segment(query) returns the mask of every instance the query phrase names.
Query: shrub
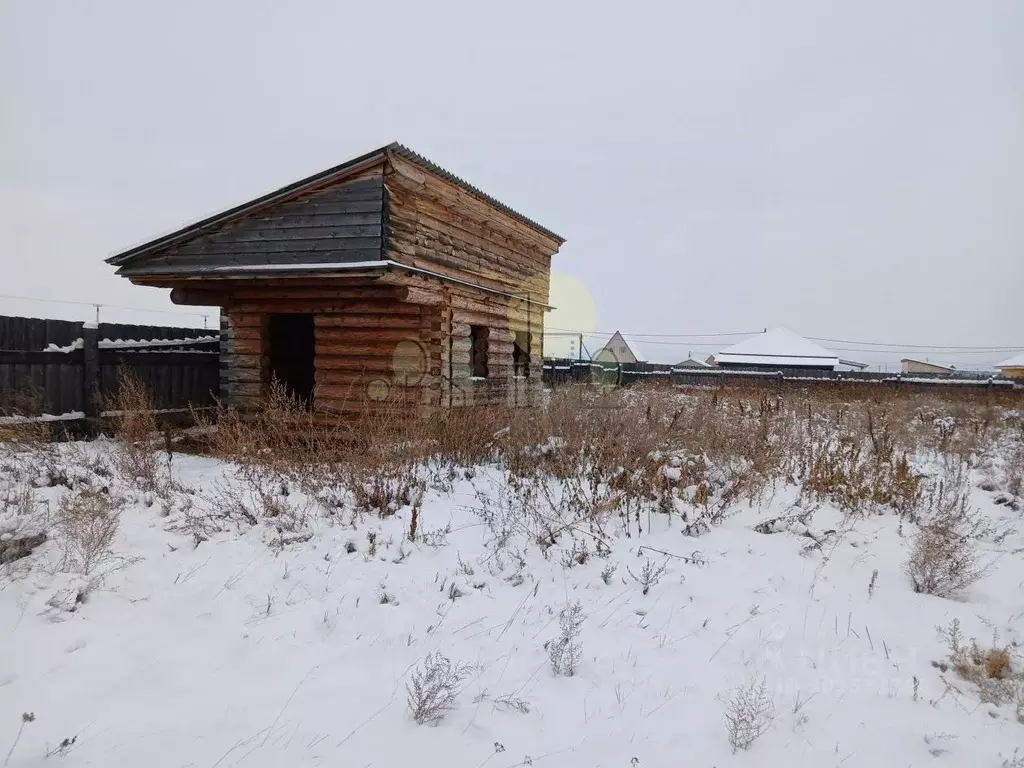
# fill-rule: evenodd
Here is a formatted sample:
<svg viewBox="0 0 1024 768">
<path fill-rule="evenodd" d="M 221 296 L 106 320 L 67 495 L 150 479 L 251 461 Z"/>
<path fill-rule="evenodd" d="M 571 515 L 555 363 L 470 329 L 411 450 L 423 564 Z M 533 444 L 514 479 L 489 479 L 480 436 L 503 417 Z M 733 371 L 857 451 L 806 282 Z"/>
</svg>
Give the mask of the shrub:
<svg viewBox="0 0 1024 768">
<path fill-rule="evenodd" d="M 42 414 L 46 407 L 45 393 L 38 388 L 30 385 L 11 392 L 6 391 L 0 392 L 0 443 L 6 443 L 20 449 L 35 449 L 51 440 L 51 432 L 50 425 L 35 418 Z"/>
<path fill-rule="evenodd" d="M 78 492 L 66 495 L 61 499 L 55 519 L 54 536 L 63 553 L 62 565 L 64 569 L 88 575 L 110 557 L 113 542 L 119 527 L 119 513 L 109 494 L 87 488 Z"/>
<path fill-rule="evenodd" d="M 988 566 L 983 564 L 970 537 L 973 522 L 965 512 L 958 510 L 944 512 L 930 521 L 920 523 L 912 539 L 910 555 L 905 567 L 915 592 L 944 597 L 954 596 L 979 580 L 988 572 Z"/>
<path fill-rule="evenodd" d="M 117 442 L 114 457 L 115 467 L 126 482 L 143 491 L 154 491 L 158 480 L 158 463 L 153 441 L 157 428 L 152 402 L 148 389 L 132 371 L 123 367 L 119 370 L 117 391 L 105 401 L 105 410 L 111 417 Z"/>
<path fill-rule="evenodd" d="M 416 724 L 436 723 L 454 708 L 460 684 L 470 674 L 470 666 L 454 662 L 439 652 L 433 652 L 427 656 L 413 673 L 411 680 L 407 687 L 407 703 L 411 715 Z"/>
<path fill-rule="evenodd" d="M 726 702 L 725 721 L 728 739 L 733 752 L 749 749 L 758 738 L 770 729 L 775 717 L 775 706 L 767 688 L 766 679 L 752 679 L 736 688 Z"/>
<path fill-rule="evenodd" d="M 600 575 L 601 579 L 605 585 L 610 585 L 613 577 L 619 564 L 608 562 L 603 568 Z"/>
<path fill-rule="evenodd" d="M 550 663 L 554 674 L 560 676 L 574 676 L 578 668 L 582 655 L 582 648 L 579 638 L 584 617 L 581 603 L 577 601 L 563 609 L 559 615 L 560 636 L 547 644 Z"/>
<path fill-rule="evenodd" d="M 642 588 L 642 594 L 647 595 L 651 587 L 655 586 L 659 581 L 661 577 L 667 569 L 667 561 L 660 566 L 655 566 L 649 558 L 645 558 L 645 562 L 639 576 L 627 567 L 627 571 L 634 580 L 641 584 Z"/>
<path fill-rule="evenodd" d="M 965 643 L 958 619 L 953 619 L 948 629 L 940 629 L 939 636 L 945 639 L 949 647 L 948 663 L 961 678 L 976 685 L 981 702 L 999 705 L 1017 700 L 1018 706 L 1024 705 L 1024 698 L 1019 698 L 1024 689 L 1024 674 L 1015 671 L 1012 654 L 1012 646 L 1000 644 L 996 635 L 990 647 L 984 647 L 974 638 Z M 937 664 L 941 669 L 945 669 L 946 664 Z"/>
</svg>

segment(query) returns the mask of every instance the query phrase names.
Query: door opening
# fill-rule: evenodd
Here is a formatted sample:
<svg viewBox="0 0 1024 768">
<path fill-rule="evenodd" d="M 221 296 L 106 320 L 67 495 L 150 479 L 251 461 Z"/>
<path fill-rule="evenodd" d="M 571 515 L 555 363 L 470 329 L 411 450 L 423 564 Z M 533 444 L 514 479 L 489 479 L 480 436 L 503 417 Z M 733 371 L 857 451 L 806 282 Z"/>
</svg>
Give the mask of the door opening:
<svg viewBox="0 0 1024 768">
<path fill-rule="evenodd" d="M 290 397 L 295 398 L 304 407 L 311 407 L 315 380 L 315 367 L 314 363 L 315 349 L 314 318 L 313 314 L 272 314 L 268 316 L 267 333 L 269 352 L 269 372 L 271 380 L 275 379 L 283 384 Z"/>
</svg>

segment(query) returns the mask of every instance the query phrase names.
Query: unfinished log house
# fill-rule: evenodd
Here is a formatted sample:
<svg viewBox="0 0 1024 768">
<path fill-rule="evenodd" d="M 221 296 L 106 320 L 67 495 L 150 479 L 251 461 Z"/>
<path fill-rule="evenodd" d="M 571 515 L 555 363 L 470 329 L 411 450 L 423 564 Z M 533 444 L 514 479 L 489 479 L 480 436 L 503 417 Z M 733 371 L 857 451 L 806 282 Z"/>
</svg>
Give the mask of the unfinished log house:
<svg viewBox="0 0 1024 768">
<path fill-rule="evenodd" d="M 108 259 L 134 284 L 170 288 L 174 303 L 221 307 L 221 398 L 233 407 L 255 408 L 275 378 L 316 410 L 345 413 L 398 404 L 423 410 L 478 405 L 526 405 L 536 402 L 541 390 L 544 314 L 548 308 L 550 261 L 565 240 L 405 147 L 392 144 Z"/>
</svg>

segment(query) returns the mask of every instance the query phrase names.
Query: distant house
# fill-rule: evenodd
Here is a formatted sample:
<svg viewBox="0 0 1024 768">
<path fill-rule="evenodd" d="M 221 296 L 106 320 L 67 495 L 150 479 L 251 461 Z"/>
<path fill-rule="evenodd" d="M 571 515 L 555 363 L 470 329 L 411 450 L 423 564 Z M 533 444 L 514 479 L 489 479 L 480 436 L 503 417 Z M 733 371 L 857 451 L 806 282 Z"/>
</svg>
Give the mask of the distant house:
<svg viewBox="0 0 1024 768">
<path fill-rule="evenodd" d="M 919 373 L 939 375 L 950 375 L 956 372 L 955 368 L 951 366 L 944 366 L 929 362 L 915 359 L 905 358 L 901 360 L 901 373 Z"/>
<path fill-rule="evenodd" d="M 595 362 L 629 364 L 646 361 L 641 350 L 634 340 L 626 338 L 621 332 L 616 331 L 602 348 L 592 358 Z"/>
<path fill-rule="evenodd" d="M 1022 354 L 1004 361 L 996 365 L 996 368 L 1000 370 L 1002 376 L 1009 378 L 1024 379 L 1024 354 Z"/>
<path fill-rule="evenodd" d="M 720 369 L 757 370 L 839 370 L 843 367 L 862 369 L 866 364 L 841 359 L 834 353 L 815 343 L 784 328 L 773 328 L 725 349 L 714 356 L 715 363 Z"/>
<path fill-rule="evenodd" d="M 677 363 L 674 367 L 679 368 L 692 368 L 707 369 L 712 367 L 710 362 L 703 361 L 693 357 L 692 352 L 689 357 L 681 362 Z"/>
</svg>

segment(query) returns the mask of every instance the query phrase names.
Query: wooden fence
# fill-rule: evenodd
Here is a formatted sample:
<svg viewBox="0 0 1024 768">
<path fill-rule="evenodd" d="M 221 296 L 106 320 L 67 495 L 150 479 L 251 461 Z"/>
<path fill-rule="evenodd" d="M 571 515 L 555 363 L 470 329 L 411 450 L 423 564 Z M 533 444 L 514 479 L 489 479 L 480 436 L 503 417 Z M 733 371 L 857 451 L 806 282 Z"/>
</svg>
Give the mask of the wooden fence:
<svg viewBox="0 0 1024 768">
<path fill-rule="evenodd" d="M 102 414 L 104 399 L 116 392 L 119 372 L 122 367 L 134 373 L 149 390 L 156 410 L 181 411 L 214 404 L 219 384 L 219 331 L 202 329 L 111 324 L 96 324 L 29 318 L 0 316 L 0 416 L 24 410 L 26 402 L 33 404 L 36 411 L 65 419 L 94 419 Z"/>
<path fill-rule="evenodd" d="M 875 372 L 853 372 L 794 369 L 782 371 L 730 370 L 710 368 L 694 368 L 646 363 L 625 364 L 603 363 L 565 359 L 545 359 L 542 377 L 546 386 L 558 386 L 566 384 L 601 384 L 615 386 L 626 386 L 642 381 L 661 381 L 680 386 L 722 386 L 751 384 L 758 382 L 807 387 L 873 385 L 903 390 L 920 391 L 937 388 L 958 389 L 992 389 L 1024 391 L 1019 382 L 996 376 L 973 375 L 961 373 L 951 376 L 937 376 L 929 374 L 898 374 Z"/>
</svg>

